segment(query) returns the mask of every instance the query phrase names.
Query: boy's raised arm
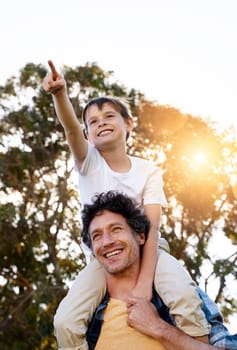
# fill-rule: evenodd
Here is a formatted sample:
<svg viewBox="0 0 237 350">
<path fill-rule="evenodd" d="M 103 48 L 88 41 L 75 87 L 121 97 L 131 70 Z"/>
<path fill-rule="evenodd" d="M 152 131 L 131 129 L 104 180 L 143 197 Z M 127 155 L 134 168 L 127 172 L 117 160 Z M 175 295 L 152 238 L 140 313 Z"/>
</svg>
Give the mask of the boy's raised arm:
<svg viewBox="0 0 237 350">
<path fill-rule="evenodd" d="M 50 59 L 48 62 L 50 68 L 50 72 L 46 76 L 43 81 L 42 85 L 45 91 L 52 94 L 53 98 L 54 105 L 57 116 L 64 129 L 67 140 L 71 151 L 73 155 L 79 169 L 86 156 L 87 152 L 88 146 L 86 139 L 84 138 L 83 131 L 78 120 L 68 95 L 66 86 L 66 82 L 61 74 L 58 73 L 52 61 Z"/>
</svg>

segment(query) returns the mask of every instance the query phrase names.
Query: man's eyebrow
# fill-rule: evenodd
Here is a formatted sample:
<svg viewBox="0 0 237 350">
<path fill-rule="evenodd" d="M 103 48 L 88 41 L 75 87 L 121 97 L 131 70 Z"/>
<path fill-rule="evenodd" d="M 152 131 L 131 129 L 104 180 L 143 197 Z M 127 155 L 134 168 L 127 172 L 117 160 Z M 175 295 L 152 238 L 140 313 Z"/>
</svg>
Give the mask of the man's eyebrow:
<svg viewBox="0 0 237 350">
<path fill-rule="evenodd" d="M 97 232 L 101 231 L 103 229 L 97 228 L 95 228 L 95 229 L 91 231 L 89 230 L 90 235 L 92 235 Z"/>
<path fill-rule="evenodd" d="M 107 225 L 106 228 L 111 228 L 115 226 L 119 226 L 124 227 L 124 224 L 118 221 L 114 221 L 116 222 L 113 222 Z M 91 231 L 88 232 L 91 234 L 93 234 L 95 232 L 102 231 L 103 229 L 102 227 L 98 227 L 96 228 Z"/>
</svg>

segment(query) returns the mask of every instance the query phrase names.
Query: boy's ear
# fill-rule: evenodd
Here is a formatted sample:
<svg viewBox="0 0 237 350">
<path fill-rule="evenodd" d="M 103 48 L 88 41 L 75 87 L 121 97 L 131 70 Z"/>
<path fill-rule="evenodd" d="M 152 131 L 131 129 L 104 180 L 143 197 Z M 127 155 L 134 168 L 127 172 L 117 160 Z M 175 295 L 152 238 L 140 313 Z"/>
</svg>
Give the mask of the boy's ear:
<svg viewBox="0 0 237 350">
<path fill-rule="evenodd" d="M 127 121 L 127 125 L 129 129 L 128 128 L 129 133 L 133 128 L 134 125 L 133 118 L 129 117 L 126 121 Z"/>
<path fill-rule="evenodd" d="M 126 119 L 126 141 L 127 141 L 133 128 L 133 118 L 129 117 L 131 118 Z"/>
<path fill-rule="evenodd" d="M 86 128 L 83 128 L 83 133 L 86 140 L 88 140 L 88 134 Z"/>
</svg>

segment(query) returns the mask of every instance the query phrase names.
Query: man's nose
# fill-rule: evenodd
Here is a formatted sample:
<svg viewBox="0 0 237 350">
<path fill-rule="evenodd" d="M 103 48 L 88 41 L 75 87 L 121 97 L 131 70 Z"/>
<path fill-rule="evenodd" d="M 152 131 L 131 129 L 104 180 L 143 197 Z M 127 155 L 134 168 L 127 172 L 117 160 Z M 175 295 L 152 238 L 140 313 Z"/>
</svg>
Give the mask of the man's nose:
<svg viewBox="0 0 237 350">
<path fill-rule="evenodd" d="M 105 231 L 103 234 L 103 244 L 104 246 L 109 245 L 113 243 L 114 243 L 114 239 L 113 236 L 110 231 Z"/>
</svg>

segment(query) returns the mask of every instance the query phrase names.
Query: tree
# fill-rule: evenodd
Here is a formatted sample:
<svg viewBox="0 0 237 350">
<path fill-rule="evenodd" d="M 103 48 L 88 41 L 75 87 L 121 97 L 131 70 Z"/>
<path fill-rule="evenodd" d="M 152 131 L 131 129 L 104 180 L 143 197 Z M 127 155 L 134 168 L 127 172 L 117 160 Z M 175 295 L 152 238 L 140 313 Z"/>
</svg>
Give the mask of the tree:
<svg viewBox="0 0 237 350">
<path fill-rule="evenodd" d="M 0 137 L 0 321 L 0 346 L 2 350 L 47 349 L 57 349 L 52 324 L 54 311 L 68 288 L 68 281 L 73 279 L 85 263 L 80 240 L 80 200 L 75 182 L 72 177 L 73 162 L 66 144 L 62 128 L 56 118 L 51 97 L 42 91 L 41 82 L 46 73 L 46 67 L 29 63 L 19 72 L 19 76 L 9 78 L 4 86 L 0 87 L 1 114 Z M 208 263 L 210 275 L 219 279 L 219 289 L 216 297 L 226 316 L 237 311 L 236 303 L 225 288 L 227 279 L 231 276 L 236 277 L 236 253 L 228 260 L 209 256 L 208 245 L 218 227 L 233 244 L 237 243 L 236 222 L 236 194 L 231 186 L 236 170 L 236 160 L 237 148 L 234 136 L 230 131 L 220 134 L 206 122 L 190 115 L 183 115 L 179 111 L 167 106 L 161 106 L 145 100 L 144 96 L 134 89 L 128 90 L 113 79 L 113 72 L 105 72 L 93 62 L 84 66 L 74 68 L 62 67 L 73 104 L 79 119 L 85 102 L 92 97 L 106 94 L 127 98 L 136 118 L 136 128 L 129 146 L 129 153 L 151 158 L 161 166 L 164 172 L 164 184 L 170 206 L 165 209 L 162 233 L 169 241 L 173 254 L 184 262 L 192 276 L 197 282 L 201 281 L 203 266 Z M 199 158 L 199 163 L 192 160 L 196 149 L 201 157 L 201 146 L 205 151 L 205 158 Z"/>
<path fill-rule="evenodd" d="M 222 305 L 222 313 L 226 316 L 237 309 L 236 297 L 226 288 L 228 279 L 233 278 L 236 282 L 237 272 L 237 256 L 236 245 L 237 233 L 236 228 L 237 218 L 236 214 L 237 204 L 236 186 L 237 182 L 237 166 L 236 162 L 237 150 L 235 130 L 227 130 L 221 133 L 211 124 L 199 118 L 184 114 L 169 106 L 160 106 L 156 103 L 145 101 L 140 104 L 139 119 L 139 124 L 143 128 L 136 131 L 149 147 L 149 152 L 157 162 L 161 161 L 164 168 L 164 179 L 165 191 L 169 199 L 170 204 L 166 211 L 166 219 L 162 229 L 162 234 L 168 241 L 174 255 L 184 262 L 193 279 L 204 287 L 209 292 L 214 278 L 216 286 L 215 301 Z M 232 244 L 232 254 L 223 256 L 220 246 L 220 252 L 210 252 L 210 246 L 218 233 L 225 234 L 227 243 Z M 149 134 L 144 134 L 144 130 L 149 130 Z"/>
</svg>

